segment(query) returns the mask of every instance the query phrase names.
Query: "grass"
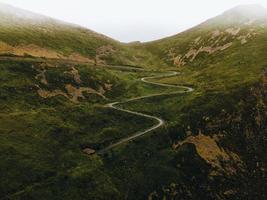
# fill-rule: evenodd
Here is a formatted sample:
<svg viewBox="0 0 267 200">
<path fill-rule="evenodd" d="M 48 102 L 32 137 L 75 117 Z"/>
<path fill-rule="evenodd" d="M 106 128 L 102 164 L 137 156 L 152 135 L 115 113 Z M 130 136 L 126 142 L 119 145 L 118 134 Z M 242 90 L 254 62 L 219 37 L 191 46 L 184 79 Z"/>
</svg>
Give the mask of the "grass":
<svg viewBox="0 0 267 200">
<path fill-rule="evenodd" d="M 149 43 L 125 45 L 82 28 L 61 24 L 54 21 L 38 26 L 52 31 L 46 34 L 32 26 L 20 26 L 14 22 L 13 26 L 3 26 L 5 19 L 1 18 L 0 29 L 0 40 L 12 45 L 24 45 L 33 44 L 68 55 L 75 52 L 94 59 L 100 47 L 111 45 L 115 51 L 102 57 L 108 64 L 146 66 L 144 71 L 138 70 L 128 70 L 117 67 L 103 67 L 45 59 L 36 59 L 29 56 L 25 59 L 8 59 L 0 61 L 0 171 L 6 173 L 0 173 L 0 199 L 126 199 L 130 200 L 145 199 L 153 192 L 157 194 L 157 199 L 266 199 L 264 188 L 264 170 L 267 166 L 264 145 L 266 141 L 266 62 L 266 30 L 256 24 L 245 28 L 243 19 L 221 21 L 225 16 L 220 16 L 188 31 L 169 38 Z M 154 123 L 150 120 L 111 109 L 104 106 L 108 103 L 145 95 L 170 92 L 175 90 L 147 84 L 140 82 L 141 77 L 154 75 L 169 70 L 177 70 L 181 72 L 181 76 L 158 79 L 153 81 L 178 85 L 190 85 L 196 90 L 192 93 L 161 96 L 136 101 L 120 105 L 124 108 L 161 117 L 167 122 L 164 126 L 138 139 L 113 149 L 102 157 L 97 155 L 87 156 L 82 153 L 83 148 L 101 149 L 140 130 L 150 127 Z M 217 143 L 226 153 L 233 152 L 242 160 L 243 168 L 239 170 L 232 176 L 215 176 L 210 174 L 213 169 L 197 152 L 194 144 L 185 144 L 175 150 L 171 148 L 173 144 L 190 136 L 198 135 L 200 133 L 215 138 L 221 136 Z M 168 54 L 171 49 L 175 56 L 186 54 L 190 49 L 213 45 L 211 38 L 211 32 L 217 29 L 221 31 L 238 26 L 242 27 L 240 34 L 247 34 L 253 27 L 257 34 L 245 44 L 241 45 L 238 39 L 224 32 L 220 38 L 227 37 L 225 42 L 233 42 L 231 47 L 223 51 L 218 51 L 210 55 L 201 52 L 192 63 L 187 59 L 186 65 L 182 67 L 173 66 L 173 61 Z M 67 94 L 67 83 L 77 88 L 86 87 L 98 91 L 105 89 L 105 99 L 95 94 L 84 94 L 84 98 L 75 103 L 62 95 L 44 99 L 37 94 L 39 87 L 48 91 L 60 90 Z M 35 77 L 45 68 L 46 84 Z M 71 73 L 72 67 L 78 70 L 81 82 L 77 81 Z M 199 35 L 202 39 L 202 44 L 192 44 Z M 111 91 L 106 88 L 106 84 L 111 85 Z M 222 163 L 223 167 L 230 163 Z"/>
<path fill-rule="evenodd" d="M 179 182 L 184 195 L 188 195 L 184 190 L 189 190 L 192 194 L 191 198 L 197 198 L 197 194 L 201 194 L 203 198 L 210 198 L 188 179 L 188 165 L 195 165 L 206 169 L 204 162 L 191 147 L 185 147 L 177 152 L 169 148 L 174 141 L 185 139 L 189 127 L 193 134 L 197 134 L 200 128 L 205 130 L 206 134 L 212 134 L 214 130 L 207 129 L 206 124 L 220 116 L 223 110 L 227 113 L 233 113 L 240 109 L 239 104 L 240 99 L 244 97 L 249 88 L 256 84 L 261 68 L 248 68 L 252 71 L 241 72 L 241 67 L 235 68 L 241 73 L 229 73 L 227 82 L 222 85 L 218 83 L 227 77 L 203 67 L 198 76 L 192 75 L 194 68 L 186 68 L 182 72 L 191 82 L 184 83 L 182 76 L 164 79 L 158 81 L 176 84 L 193 84 L 196 89 L 195 93 L 150 98 L 122 105 L 128 109 L 159 116 L 167 121 L 166 126 L 152 133 L 126 145 L 117 148 L 106 154 L 101 158 L 97 156 L 88 157 L 80 152 L 85 147 L 98 149 L 102 148 L 141 129 L 151 126 L 153 122 L 149 120 L 103 107 L 107 102 L 120 101 L 129 98 L 173 90 L 146 84 L 139 81 L 140 77 L 149 76 L 158 72 L 129 71 L 114 69 L 96 68 L 85 65 L 76 65 L 83 83 L 78 84 L 69 73 L 63 73 L 71 70 L 72 64 L 60 65 L 56 68 L 46 66 L 47 70 L 45 74 L 49 84 L 43 85 L 35 77 L 39 73 L 35 68 L 45 63 L 27 61 L 23 62 L 13 61 L 1 62 L 1 104 L 2 112 L 0 116 L 1 124 L 0 129 L 2 161 L 0 163 L 1 171 L 9 171 L 1 176 L 1 196 L 11 199 L 42 199 L 52 198 L 81 199 L 88 198 L 105 199 L 107 195 L 117 199 L 124 199 L 124 194 L 130 199 L 140 198 L 154 190 L 159 191 L 164 186 Z M 63 97 L 56 97 L 49 99 L 43 99 L 38 96 L 34 85 L 38 84 L 48 90 L 64 89 L 64 85 L 70 83 L 76 86 L 91 87 L 96 89 L 103 85 L 108 79 L 113 89 L 106 94 L 108 100 L 98 98 L 94 99 L 90 95 L 78 103 L 74 103 Z M 204 184 L 207 188 L 209 184 L 205 182 L 209 169 L 197 177 L 197 182 Z M 179 160 L 187 158 L 189 153 L 193 155 L 190 163 L 188 159 L 178 170 L 176 164 Z M 241 79 L 242 73 L 251 74 L 250 79 Z M 236 142 L 232 142 L 231 149 L 240 150 Z M 214 188 L 215 193 L 220 190 L 216 185 L 221 183 L 216 182 Z M 201 74 L 210 76 L 209 83 Z M 190 176 L 196 176 L 194 168 Z M 221 126 L 220 131 L 229 128 Z M 230 136 L 227 140 L 235 141 Z"/>
<path fill-rule="evenodd" d="M 264 176 L 260 169 L 256 169 L 254 158 L 262 166 L 266 166 L 261 144 L 265 140 L 263 135 L 266 130 L 264 109 L 266 109 L 266 103 L 263 74 L 266 70 L 266 38 L 265 34 L 260 34 L 254 39 L 241 47 L 237 44 L 227 50 L 208 56 L 204 55 L 189 65 L 179 68 L 181 76 L 166 78 L 157 81 L 163 83 L 187 85 L 192 86 L 195 90 L 192 94 L 176 95 L 161 97 L 155 97 L 124 104 L 123 108 L 159 116 L 167 121 L 166 127 L 155 132 L 111 153 L 109 158 L 105 160 L 106 166 L 110 175 L 113 179 L 116 186 L 121 191 L 126 192 L 127 199 L 142 199 L 155 190 L 160 198 L 171 198 L 170 190 L 176 194 L 175 198 L 200 199 L 214 199 L 223 191 L 231 190 L 236 192 L 231 198 L 253 198 L 264 199 Z M 213 137 L 217 134 L 222 134 L 223 138 L 217 143 L 220 147 L 233 152 L 240 156 L 246 166 L 244 170 L 231 177 L 223 176 L 210 180 L 209 175 L 211 168 L 195 151 L 194 146 L 184 145 L 177 150 L 172 150 L 171 146 L 175 142 L 184 140 L 190 134 L 194 136 L 200 133 Z M 164 48 L 155 43 L 154 50 L 168 48 L 168 44 L 162 44 Z M 166 56 L 163 52 L 159 52 L 159 57 Z M 165 42 L 174 43 L 170 39 Z M 222 195 L 222 199 L 229 198 Z M 257 124 L 257 119 L 262 119 Z M 185 41 L 182 37 L 181 41 Z"/>
<path fill-rule="evenodd" d="M 47 18 L 41 21 L 28 20 L 14 17 L 14 16 L 5 15 L 1 14 L 0 27 L 0 39 L 1 45 L 10 45 L 19 49 L 30 45 L 34 45 L 42 50 L 45 58 L 46 57 L 45 53 L 52 51 L 63 56 L 67 57 L 73 54 L 77 54 L 92 60 L 94 62 L 99 59 L 103 62 L 109 64 L 144 66 L 149 66 L 156 65 L 159 67 L 165 64 L 162 61 L 149 52 L 146 51 L 141 48 L 137 49 L 128 45 L 124 44 L 112 39 L 82 27 L 58 21 L 53 19 Z M 1 56 L 14 56 L 12 52 L 6 51 L 0 51 Z M 28 52 L 24 56 L 32 57 Z"/>
<path fill-rule="evenodd" d="M 98 149 L 147 127 L 151 126 L 154 122 L 149 120 L 110 109 L 101 106 L 109 101 L 113 101 L 138 94 L 146 94 L 149 89 L 139 91 L 140 85 L 134 87 L 135 81 L 132 73 L 126 73 L 122 81 L 116 76 L 116 72 L 99 68 L 95 69 L 89 66 L 75 66 L 81 75 L 82 83 L 78 86 L 71 75 L 63 72 L 69 71 L 72 66 L 64 65 L 55 68 L 47 67 L 46 76 L 49 85 L 43 85 L 35 77 L 39 73 L 36 69 L 41 63 L 5 61 L 0 63 L 1 83 L 1 110 L 0 119 L 1 155 L 5 155 L 0 164 L 1 171 L 9 171 L 1 175 L 1 197 L 8 196 L 12 194 L 21 198 L 42 198 L 50 198 L 55 192 L 68 183 L 68 191 L 61 193 L 68 199 L 90 197 L 97 196 L 104 199 L 104 194 L 108 194 L 117 198 L 118 193 L 112 184 L 107 184 L 110 180 L 103 170 L 101 162 L 98 157 L 89 158 L 80 151 L 86 147 Z M 112 86 L 113 90 L 106 94 L 109 100 L 97 99 L 93 100 L 91 95 L 79 103 L 73 103 L 65 98 L 60 96 L 49 99 L 43 99 L 37 95 L 36 83 L 47 90 L 64 89 L 64 85 L 69 83 L 77 86 L 97 88 L 108 80 Z M 83 194 L 85 189 L 76 190 L 82 178 L 85 185 L 100 183 Z M 136 88 L 126 94 L 127 87 Z M 42 190 L 47 187 L 49 192 L 44 195 Z M 126 89 L 122 84 L 127 81 Z M 101 178 L 106 183 L 101 185 Z M 74 194 L 74 190 L 78 193 L 74 196 L 69 194 Z M 49 181 L 48 185 L 45 180 Z"/>
</svg>

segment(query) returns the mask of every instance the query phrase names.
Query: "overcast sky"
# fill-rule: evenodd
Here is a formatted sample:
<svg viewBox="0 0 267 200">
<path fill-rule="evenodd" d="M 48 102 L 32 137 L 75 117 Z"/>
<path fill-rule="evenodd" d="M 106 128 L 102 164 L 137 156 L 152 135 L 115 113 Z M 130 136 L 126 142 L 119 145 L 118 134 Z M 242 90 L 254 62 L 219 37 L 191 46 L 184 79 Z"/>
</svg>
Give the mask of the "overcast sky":
<svg viewBox="0 0 267 200">
<path fill-rule="evenodd" d="M 260 4 L 267 8 L 267 0 L 0 0 L 2 2 L 60 19 L 65 21 L 70 22 L 84 26 L 123 42 L 138 41 L 148 41 L 157 39 L 175 34 L 200 23 L 209 18 L 220 14 L 224 11 L 238 5 L 245 4 Z"/>
</svg>

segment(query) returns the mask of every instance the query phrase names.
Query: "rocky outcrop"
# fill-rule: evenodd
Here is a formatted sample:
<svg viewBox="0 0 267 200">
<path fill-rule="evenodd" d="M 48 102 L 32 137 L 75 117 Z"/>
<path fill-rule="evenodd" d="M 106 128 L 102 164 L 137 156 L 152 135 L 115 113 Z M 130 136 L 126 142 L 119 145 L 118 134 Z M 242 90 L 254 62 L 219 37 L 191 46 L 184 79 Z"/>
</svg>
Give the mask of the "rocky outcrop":
<svg viewBox="0 0 267 200">
<path fill-rule="evenodd" d="M 231 27 L 224 30 L 217 29 L 207 34 L 207 37 L 201 36 L 196 37 L 191 43 L 187 45 L 187 49 L 184 53 L 180 53 L 176 52 L 176 48 L 172 48 L 167 52 L 168 56 L 168 60 L 176 66 L 183 66 L 187 64 L 196 60 L 201 53 L 205 53 L 211 55 L 217 52 L 224 51 L 234 45 L 238 40 L 242 46 L 245 44 L 256 35 L 255 29 L 247 29 L 242 31 L 242 27 Z"/>
<path fill-rule="evenodd" d="M 225 150 L 218 145 L 215 139 L 209 136 L 205 136 L 200 131 L 199 135 L 195 136 L 190 136 L 184 140 L 184 141 L 173 144 L 173 149 L 177 149 L 183 145 L 189 143 L 195 145 L 198 155 L 204 160 L 211 166 L 213 170 L 212 169 L 211 175 L 215 175 L 222 174 L 232 175 L 236 173 L 236 167 L 237 165 L 239 169 L 242 168 L 242 162 L 237 154 Z"/>
<path fill-rule="evenodd" d="M 85 98 L 84 94 L 94 94 L 104 99 L 106 99 L 107 98 L 103 95 L 107 92 L 105 91 L 110 91 L 112 88 L 112 84 L 106 83 L 103 84 L 103 87 L 99 86 L 98 90 L 94 89 L 90 87 L 85 87 L 75 86 L 70 83 L 64 85 L 65 89 L 65 91 L 61 90 L 63 89 L 58 89 L 50 90 L 42 88 L 38 85 L 37 86 L 38 90 L 37 91 L 38 95 L 43 98 L 49 98 L 57 96 L 62 96 L 70 100 L 71 101 L 76 103 Z M 35 77 L 35 79 L 39 81 L 43 84 L 47 86 L 49 86 L 49 82 L 47 80 L 46 76 L 46 72 L 47 70 L 45 65 L 41 65 L 37 67 L 33 67 L 38 73 Z M 70 71 L 65 71 L 64 74 L 68 74 L 72 75 L 74 80 L 77 85 L 81 85 L 82 83 L 81 77 L 78 70 L 74 67 L 72 67 Z"/>
</svg>

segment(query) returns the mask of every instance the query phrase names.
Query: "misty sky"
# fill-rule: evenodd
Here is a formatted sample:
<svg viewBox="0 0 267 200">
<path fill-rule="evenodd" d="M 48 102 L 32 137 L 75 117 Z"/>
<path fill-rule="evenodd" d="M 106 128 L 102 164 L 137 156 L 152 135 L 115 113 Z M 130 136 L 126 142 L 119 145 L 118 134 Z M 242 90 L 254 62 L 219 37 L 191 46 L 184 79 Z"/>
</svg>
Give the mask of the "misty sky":
<svg viewBox="0 0 267 200">
<path fill-rule="evenodd" d="M 69 22 L 84 26 L 123 42 L 136 41 L 148 41 L 157 39 L 175 34 L 193 26 L 211 17 L 215 16 L 232 7 L 243 4 L 260 4 L 267 8 L 267 0 L 0 0 L 0 2 L 9 4 L 43 14 Z"/>
</svg>

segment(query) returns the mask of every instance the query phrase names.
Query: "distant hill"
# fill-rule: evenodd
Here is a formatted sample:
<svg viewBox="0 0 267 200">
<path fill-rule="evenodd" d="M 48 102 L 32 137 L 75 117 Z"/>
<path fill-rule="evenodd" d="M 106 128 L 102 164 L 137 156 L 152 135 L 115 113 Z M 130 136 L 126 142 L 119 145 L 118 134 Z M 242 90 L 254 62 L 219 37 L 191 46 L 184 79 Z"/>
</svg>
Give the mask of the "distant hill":
<svg viewBox="0 0 267 200">
<path fill-rule="evenodd" d="M 156 41 L 150 42 L 144 45 L 146 49 L 161 58 L 166 64 L 181 67 L 179 66 L 189 65 L 198 66 L 216 62 L 223 56 L 236 54 L 242 50 L 246 49 L 248 51 L 255 52 L 256 48 L 261 48 L 266 40 L 267 22 L 267 9 L 257 5 L 245 5 L 243 6 L 239 6 L 227 11 L 222 14 L 186 31 L 176 35 Z"/>
<path fill-rule="evenodd" d="M 146 55 L 146 61 L 149 60 L 149 53 L 139 52 L 135 51 L 134 57 L 131 49 L 124 44 L 98 33 L 80 26 L 64 22 L 48 17 L 31 12 L 8 5 L 4 4 L 0 4 L 0 54 L 7 55 L 29 56 L 51 58 L 61 58 L 89 62 L 99 65 L 102 64 L 121 64 L 136 65 L 141 64 L 140 60 Z"/>
<path fill-rule="evenodd" d="M 0 55 L 10 55 L 29 56 L 51 58 L 61 58 L 88 62 L 99 65 L 104 64 L 120 64 L 145 66 L 151 68 L 160 68 L 170 66 L 174 66 L 179 67 L 187 65 L 194 66 L 206 65 L 215 62 L 223 56 L 231 54 L 247 47 L 249 51 L 254 52 L 253 48 L 258 45 L 262 46 L 262 42 L 265 41 L 266 29 L 267 10 L 261 6 L 255 5 L 251 5 L 239 6 L 227 11 L 222 14 L 186 31 L 170 37 L 159 40 L 146 43 L 134 42 L 127 44 L 122 43 L 106 36 L 80 26 L 64 22 L 48 17 L 4 4 L 0 4 Z"/>
</svg>

